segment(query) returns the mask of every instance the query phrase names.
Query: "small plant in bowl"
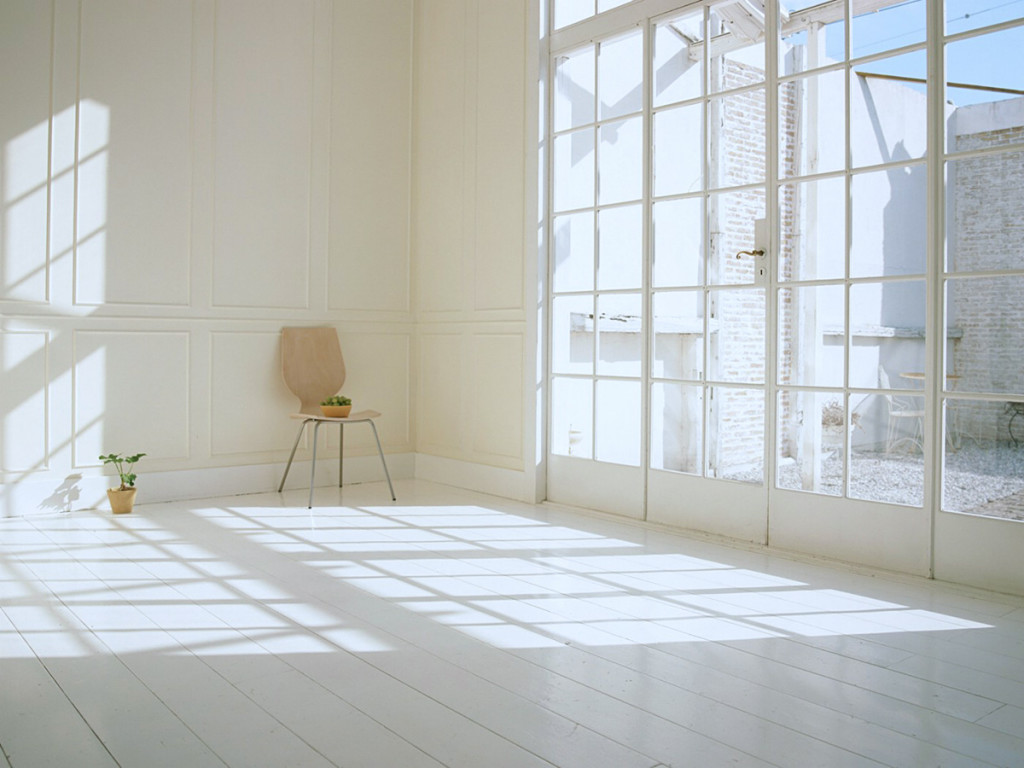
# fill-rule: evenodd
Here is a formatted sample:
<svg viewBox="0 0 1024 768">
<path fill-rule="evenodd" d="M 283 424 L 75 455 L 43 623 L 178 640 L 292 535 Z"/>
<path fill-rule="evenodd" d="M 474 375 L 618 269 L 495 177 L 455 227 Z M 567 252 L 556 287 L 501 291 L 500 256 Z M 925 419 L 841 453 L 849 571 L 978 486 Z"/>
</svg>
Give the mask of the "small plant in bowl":
<svg viewBox="0 0 1024 768">
<path fill-rule="evenodd" d="M 335 395 L 324 400 L 319 404 L 324 416 L 331 418 L 345 418 L 349 416 L 352 407 L 352 403 L 351 399 L 342 395 Z"/>
<path fill-rule="evenodd" d="M 134 486 L 137 475 L 132 471 L 135 464 L 147 454 L 141 453 L 129 456 L 111 453 L 111 454 L 98 456 L 104 465 L 113 465 L 119 477 L 120 483 L 119 488 L 111 488 L 106 491 L 114 514 L 131 513 L 137 490 Z"/>
</svg>

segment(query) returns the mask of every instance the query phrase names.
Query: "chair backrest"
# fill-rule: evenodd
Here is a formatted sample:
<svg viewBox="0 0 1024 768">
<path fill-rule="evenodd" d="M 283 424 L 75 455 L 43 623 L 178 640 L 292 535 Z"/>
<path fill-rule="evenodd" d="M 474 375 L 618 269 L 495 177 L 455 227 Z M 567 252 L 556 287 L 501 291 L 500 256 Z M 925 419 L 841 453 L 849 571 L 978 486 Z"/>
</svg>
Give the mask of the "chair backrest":
<svg viewBox="0 0 1024 768">
<path fill-rule="evenodd" d="M 285 382 L 289 389 L 301 402 L 300 413 L 320 415 L 319 405 L 322 400 L 338 393 L 344 384 L 346 377 L 346 371 L 336 329 L 331 326 L 319 327 L 286 327 L 282 329 L 282 371 Z"/>
</svg>

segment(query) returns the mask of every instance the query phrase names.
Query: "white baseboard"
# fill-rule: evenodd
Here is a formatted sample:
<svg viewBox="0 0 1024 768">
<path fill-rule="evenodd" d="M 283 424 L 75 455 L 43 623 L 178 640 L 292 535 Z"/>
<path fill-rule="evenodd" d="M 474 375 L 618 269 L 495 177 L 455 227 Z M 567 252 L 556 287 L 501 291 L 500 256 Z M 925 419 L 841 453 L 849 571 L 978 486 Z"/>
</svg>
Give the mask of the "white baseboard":
<svg viewBox="0 0 1024 768">
<path fill-rule="evenodd" d="M 276 491 L 283 475 L 285 463 L 218 467 L 161 472 L 139 473 L 137 503 L 141 504 Z M 42 475 L 0 485 L 0 518 L 16 517 L 106 507 L 106 489 L 115 485 L 110 476 L 73 473 L 62 479 Z M 386 480 L 378 456 L 357 456 L 344 459 L 344 479 L 345 485 Z M 414 477 L 415 462 L 414 453 L 386 455 L 386 461 L 392 481 Z M 316 487 L 336 485 L 338 478 L 338 463 L 336 457 L 317 460 Z M 308 488 L 311 465 L 308 461 L 294 461 L 287 478 L 286 489 Z"/>
<path fill-rule="evenodd" d="M 285 467 L 283 463 L 219 467 L 157 472 L 139 473 L 137 503 L 141 504 L 268 492 L 277 490 Z M 403 453 L 387 455 L 388 470 L 393 481 L 416 478 L 506 498 L 529 502 L 534 500 L 534 485 L 525 472 L 424 454 Z M 113 486 L 112 477 L 74 472 L 63 479 L 42 474 L 0 485 L 0 518 L 103 508 L 107 505 L 106 489 Z M 370 455 L 345 458 L 344 481 L 348 484 L 384 481 L 384 476 L 379 457 Z M 316 487 L 337 485 L 338 469 L 336 456 L 317 461 Z M 287 478 L 286 489 L 308 488 L 311 462 L 307 461 L 294 461 Z"/>
<path fill-rule="evenodd" d="M 457 487 L 506 498 L 529 502 L 533 500 L 533 486 L 524 472 L 495 467 L 453 459 L 418 453 L 415 457 L 415 478 Z"/>
</svg>

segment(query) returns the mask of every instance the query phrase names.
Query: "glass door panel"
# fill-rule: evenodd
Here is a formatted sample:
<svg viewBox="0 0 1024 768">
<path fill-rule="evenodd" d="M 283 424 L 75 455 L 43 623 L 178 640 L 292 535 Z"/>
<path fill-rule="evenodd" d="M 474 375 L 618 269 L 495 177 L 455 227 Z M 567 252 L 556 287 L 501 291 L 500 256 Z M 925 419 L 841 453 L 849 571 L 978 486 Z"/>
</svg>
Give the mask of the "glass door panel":
<svg viewBox="0 0 1024 768">
<path fill-rule="evenodd" d="M 777 278 L 778 282 L 842 279 L 845 275 L 844 249 L 847 239 L 846 214 L 846 177 L 834 177 L 825 179 L 783 184 L 778 187 L 779 204 L 778 225 L 781 231 L 778 255 Z"/>
<path fill-rule="evenodd" d="M 558 136 L 554 139 L 554 210 L 558 212 L 589 207 L 593 205 L 596 176 L 596 170 L 594 165 L 595 151 L 595 132 L 593 128 L 587 128 Z"/>
<path fill-rule="evenodd" d="M 643 210 L 639 204 L 604 209 L 600 212 L 598 233 L 599 251 L 597 278 L 598 290 L 632 289 L 637 290 L 642 287 L 643 271 Z"/>
<path fill-rule="evenodd" d="M 926 267 L 926 165 L 893 166 L 883 171 L 854 174 L 851 179 L 851 276 L 857 278 L 924 274 Z"/>
<path fill-rule="evenodd" d="M 851 32 L 851 58 L 858 58 L 925 42 L 926 24 L 926 0 L 903 0 L 879 7 L 877 3 L 863 4 L 870 7 L 862 7 L 856 1 L 853 5 Z"/>
<path fill-rule="evenodd" d="M 924 574 L 941 558 L 942 510 L 993 516 L 1020 515 L 1008 500 L 1024 498 L 1020 458 L 1024 450 L 1024 367 L 1017 352 L 1024 343 L 1024 250 L 1020 249 L 1024 167 L 1024 69 L 1014 64 L 1024 44 L 1024 18 L 1014 8 L 945 0 L 945 35 L 927 40 L 926 1 L 782 0 L 777 6 L 703 0 L 650 19 L 651 2 L 628 3 L 604 20 L 597 0 L 557 0 L 555 13 L 586 20 L 558 35 L 573 42 L 552 58 L 550 157 L 550 416 L 549 497 L 659 522 Z M 779 60 L 766 67 L 765 34 L 776 35 Z"/>
<path fill-rule="evenodd" d="M 778 148 L 779 176 L 783 178 L 841 171 L 845 168 L 846 156 L 845 126 L 846 108 L 845 71 L 841 69 L 832 70 L 789 79 L 780 84 L 778 92 L 779 110 L 778 122 L 780 138 Z"/>
<path fill-rule="evenodd" d="M 655 108 L 702 97 L 704 81 L 704 13 L 701 7 L 654 26 L 653 36 L 653 71 L 654 75 L 652 104 Z"/>
<path fill-rule="evenodd" d="M 706 199 L 702 196 L 656 202 L 653 206 L 653 231 L 654 249 L 653 283 L 655 288 L 702 285 L 705 279 L 704 234 L 704 205 Z"/>
<path fill-rule="evenodd" d="M 852 67 L 849 85 L 850 109 L 850 150 L 853 167 L 863 167 L 921 158 L 925 156 L 927 141 L 927 101 L 925 81 L 927 73 L 927 58 L 924 49 L 862 64 Z"/>
<path fill-rule="evenodd" d="M 844 343 L 846 338 L 845 327 L 845 289 L 843 285 L 785 287 L 778 291 L 778 310 L 779 348 L 791 352 L 781 358 L 777 371 L 779 385 L 843 388 L 845 366 Z"/>
<path fill-rule="evenodd" d="M 558 408 L 553 409 L 551 421 L 551 450 L 555 455 L 590 459 L 593 455 L 593 380 L 588 378 L 584 379 L 555 376 L 552 382 L 552 401 L 560 404 Z"/>
<path fill-rule="evenodd" d="M 594 240 L 595 228 L 595 216 L 592 211 L 553 217 L 552 224 L 554 246 L 552 250 L 553 256 L 552 283 L 553 290 L 558 293 L 578 291 L 589 291 L 593 289 L 595 256 Z"/>
<path fill-rule="evenodd" d="M 641 466 L 643 451 L 644 376 L 646 323 L 643 305 L 645 234 L 644 174 L 645 142 L 643 32 L 642 28 L 554 57 L 552 203 L 550 448 L 548 496 L 554 500 L 638 517 L 642 515 L 643 493 Z"/>
<path fill-rule="evenodd" d="M 780 0 L 780 18 L 779 75 L 783 76 L 815 69 L 839 61 L 843 61 L 845 57 L 845 23 L 846 11 L 844 2 L 823 3 L 818 0 Z"/>
<path fill-rule="evenodd" d="M 697 192 L 703 189 L 704 162 L 702 157 L 691 151 L 693 147 L 677 140 L 681 136 L 687 136 L 691 142 L 701 143 L 704 131 L 704 103 L 699 103 L 667 109 L 656 113 L 653 119 L 654 129 L 654 179 L 655 195 L 659 197 Z"/>
<path fill-rule="evenodd" d="M 658 381 L 652 385 L 651 410 L 652 414 L 650 463 L 652 468 L 699 476 L 703 474 L 703 430 L 704 390 L 703 386 L 669 381 Z"/>
<path fill-rule="evenodd" d="M 846 451 L 845 434 L 846 414 L 843 395 L 834 391 L 823 391 L 780 389 L 777 398 L 777 471 L 779 488 L 811 492 L 833 496 L 842 496 L 844 492 Z"/>
<path fill-rule="evenodd" d="M 764 481 L 766 417 L 765 360 L 767 304 L 767 274 L 755 223 L 766 216 L 766 103 L 763 23 L 734 4 L 710 3 L 657 20 L 653 26 L 655 87 L 652 96 L 652 242 L 651 296 L 648 519 L 757 540 L 765 529 L 766 491 Z M 679 504 L 680 498 L 704 500 L 702 504 Z"/>
</svg>

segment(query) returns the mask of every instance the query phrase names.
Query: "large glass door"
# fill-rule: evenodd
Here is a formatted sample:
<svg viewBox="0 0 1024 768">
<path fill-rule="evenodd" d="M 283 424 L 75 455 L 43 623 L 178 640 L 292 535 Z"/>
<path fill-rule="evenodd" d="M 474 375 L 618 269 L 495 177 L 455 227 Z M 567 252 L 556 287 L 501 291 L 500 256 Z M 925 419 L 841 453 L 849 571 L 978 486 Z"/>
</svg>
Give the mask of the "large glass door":
<svg viewBox="0 0 1024 768">
<path fill-rule="evenodd" d="M 1019 482 L 1024 428 L 1024 386 L 1015 343 L 1022 337 L 1018 297 L 1024 269 L 1018 237 L 1022 218 L 1018 180 L 1024 149 L 1024 84 L 1015 58 L 1024 30 L 1020 9 L 966 0 L 706 0 L 674 6 L 672 0 L 617 2 L 553 0 L 577 8 L 577 22 L 552 34 L 550 248 L 549 498 L 687 528 L 909 572 L 934 573 L 943 559 L 965 570 L 979 567 L 958 551 L 985 530 L 993 547 L 1020 540 L 1024 527 L 973 525 L 947 512 L 1024 520 L 1024 482 Z"/>
<path fill-rule="evenodd" d="M 698 3 L 683 11 L 669 14 L 554 56 L 552 127 L 551 418 L 548 495 L 553 500 L 704 529 L 712 516 L 722 532 L 762 539 L 764 528 L 766 292 L 766 94 L 763 32 L 736 33 L 734 3 Z M 724 522 L 739 509 L 744 520 L 739 529 Z M 712 492 L 708 482 L 729 481 Z M 694 498 L 694 504 L 679 505 L 680 497 Z"/>
<path fill-rule="evenodd" d="M 643 429 L 646 325 L 644 303 L 646 229 L 645 138 L 647 127 L 644 92 L 644 30 L 637 28 L 559 55 L 554 60 L 553 153 L 551 312 L 551 405 L 548 497 L 556 500 L 638 517 L 643 514 Z"/>
<path fill-rule="evenodd" d="M 766 313 L 769 282 L 767 250 L 767 118 L 764 19 L 751 17 L 739 3 L 702 3 L 652 20 L 652 114 L 651 274 L 650 287 L 651 347 L 647 519 L 763 542 L 766 523 L 765 466 L 766 422 Z"/>
</svg>

